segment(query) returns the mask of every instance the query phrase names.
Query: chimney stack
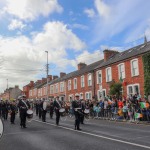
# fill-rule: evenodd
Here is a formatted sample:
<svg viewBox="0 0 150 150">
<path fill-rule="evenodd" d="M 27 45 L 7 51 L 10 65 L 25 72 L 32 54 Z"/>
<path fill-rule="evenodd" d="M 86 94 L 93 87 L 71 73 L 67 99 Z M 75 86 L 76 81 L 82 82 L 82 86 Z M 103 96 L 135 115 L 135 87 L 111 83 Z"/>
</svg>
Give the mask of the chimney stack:
<svg viewBox="0 0 150 150">
<path fill-rule="evenodd" d="M 57 79 L 59 77 L 55 75 L 54 77 L 53 75 L 53 80 Z"/>
<path fill-rule="evenodd" d="M 111 57 L 114 55 L 118 54 L 119 52 L 118 51 L 110 50 L 107 49 L 103 51 L 104 55 L 104 61 L 106 61 Z"/>
<path fill-rule="evenodd" d="M 78 70 L 80 70 L 87 66 L 87 64 L 83 63 L 79 63 L 78 66 Z"/>
<path fill-rule="evenodd" d="M 63 72 L 60 72 L 60 78 L 61 78 L 67 74 Z"/>
<path fill-rule="evenodd" d="M 48 80 L 46 78 L 42 78 L 42 83 L 46 82 Z"/>
<path fill-rule="evenodd" d="M 48 75 L 48 81 L 52 81 L 52 75 Z"/>
<path fill-rule="evenodd" d="M 33 87 L 34 83 L 34 81 L 30 81 L 30 86 Z"/>
</svg>

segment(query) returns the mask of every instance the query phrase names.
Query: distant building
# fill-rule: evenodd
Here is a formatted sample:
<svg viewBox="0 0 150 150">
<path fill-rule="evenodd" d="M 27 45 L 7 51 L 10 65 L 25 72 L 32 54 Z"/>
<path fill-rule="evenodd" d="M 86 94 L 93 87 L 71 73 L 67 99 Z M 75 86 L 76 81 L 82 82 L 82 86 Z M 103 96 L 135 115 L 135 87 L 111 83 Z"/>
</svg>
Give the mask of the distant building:
<svg viewBox="0 0 150 150">
<path fill-rule="evenodd" d="M 5 90 L 3 94 L 2 92 L 0 95 L 0 99 L 5 100 L 10 100 L 17 99 L 19 95 L 23 94 L 22 93 L 22 90 L 18 88 L 20 87 L 16 85 L 15 87 L 10 87 L 10 88 Z"/>
</svg>

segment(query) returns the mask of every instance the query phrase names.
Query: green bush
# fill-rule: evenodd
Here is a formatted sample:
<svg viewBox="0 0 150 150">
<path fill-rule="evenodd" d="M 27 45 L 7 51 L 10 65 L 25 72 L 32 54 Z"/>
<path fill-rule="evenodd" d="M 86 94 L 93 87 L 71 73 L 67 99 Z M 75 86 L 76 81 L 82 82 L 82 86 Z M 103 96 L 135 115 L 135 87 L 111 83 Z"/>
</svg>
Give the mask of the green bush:
<svg viewBox="0 0 150 150">
<path fill-rule="evenodd" d="M 145 95 L 149 95 L 147 94 L 150 93 L 150 53 L 143 55 L 143 59 L 144 73 L 144 89 Z"/>
</svg>

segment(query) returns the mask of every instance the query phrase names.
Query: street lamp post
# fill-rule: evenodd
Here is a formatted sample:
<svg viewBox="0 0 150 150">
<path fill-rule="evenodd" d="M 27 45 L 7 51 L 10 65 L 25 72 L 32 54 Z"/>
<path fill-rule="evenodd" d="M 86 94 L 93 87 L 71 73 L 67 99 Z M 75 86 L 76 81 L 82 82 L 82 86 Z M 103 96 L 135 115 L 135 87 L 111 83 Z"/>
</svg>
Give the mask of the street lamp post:
<svg viewBox="0 0 150 150">
<path fill-rule="evenodd" d="M 48 51 L 44 51 L 47 53 L 47 66 L 46 64 L 47 71 L 46 69 L 47 75 L 47 101 L 48 99 L 48 70 L 49 66 L 48 61 Z"/>
</svg>

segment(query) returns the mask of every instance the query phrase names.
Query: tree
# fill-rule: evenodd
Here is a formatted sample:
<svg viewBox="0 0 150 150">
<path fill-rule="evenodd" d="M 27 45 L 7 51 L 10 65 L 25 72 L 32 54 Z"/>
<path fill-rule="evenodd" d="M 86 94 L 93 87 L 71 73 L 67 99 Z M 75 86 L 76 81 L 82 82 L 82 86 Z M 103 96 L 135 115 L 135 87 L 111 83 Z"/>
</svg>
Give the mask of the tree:
<svg viewBox="0 0 150 150">
<path fill-rule="evenodd" d="M 115 96 L 119 98 L 122 94 L 121 90 L 122 92 L 122 83 L 118 82 L 120 83 L 112 83 L 110 86 L 110 92 L 109 92 L 111 96 L 115 95 L 117 95 Z"/>
</svg>

